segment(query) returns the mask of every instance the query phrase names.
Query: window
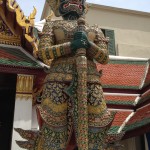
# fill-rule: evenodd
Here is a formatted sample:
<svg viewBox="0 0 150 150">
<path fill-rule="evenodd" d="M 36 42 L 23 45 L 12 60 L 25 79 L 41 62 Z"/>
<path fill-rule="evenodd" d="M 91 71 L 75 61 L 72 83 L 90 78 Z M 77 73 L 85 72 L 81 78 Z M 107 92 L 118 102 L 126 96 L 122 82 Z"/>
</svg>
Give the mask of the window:
<svg viewBox="0 0 150 150">
<path fill-rule="evenodd" d="M 116 55 L 115 41 L 115 37 L 114 30 L 104 29 L 102 29 L 103 32 L 106 38 L 107 36 L 109 39 L 108 47 L 109 53 L 109 55 Z"/>
</svg>

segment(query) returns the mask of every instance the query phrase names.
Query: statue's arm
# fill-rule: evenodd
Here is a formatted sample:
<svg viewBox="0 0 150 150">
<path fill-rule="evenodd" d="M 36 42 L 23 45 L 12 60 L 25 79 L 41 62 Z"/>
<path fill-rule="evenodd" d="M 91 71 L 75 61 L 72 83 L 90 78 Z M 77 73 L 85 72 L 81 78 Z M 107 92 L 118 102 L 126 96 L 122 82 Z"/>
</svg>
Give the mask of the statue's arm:
<svg viewBox="0 0 150 150">
<path fill-rule="evenodd" d="M 71 53 L 70 42 L 65 43 L 61 44 L 58 44 L 58 46 L 55 42 L 55 38 L 54 36 L 52 26 L 53 28 L 53 24 L 52 24 L 48 22 L 46 22 L 44 26 L 43 31 L 41 35 L 38 49 L 38 56 L 41 60 L 45 61 L 51 59 L 55 59 L 64 55 L 70 54 Z"/>
<path fill-rule="evenodd" d="M 95 38 L 94 42 L 90 42 L 90 46 L 91 45 L 88 51 L 88 55 L 93 59 L 97 61 L 99 63 L 103 64 L 107 64 L 109 59 L 108 48 L 108 39 L 105 38 L 103 33 L 102 32 L 100 28 L 97 32 L 96 38 Z"/>
</svg>

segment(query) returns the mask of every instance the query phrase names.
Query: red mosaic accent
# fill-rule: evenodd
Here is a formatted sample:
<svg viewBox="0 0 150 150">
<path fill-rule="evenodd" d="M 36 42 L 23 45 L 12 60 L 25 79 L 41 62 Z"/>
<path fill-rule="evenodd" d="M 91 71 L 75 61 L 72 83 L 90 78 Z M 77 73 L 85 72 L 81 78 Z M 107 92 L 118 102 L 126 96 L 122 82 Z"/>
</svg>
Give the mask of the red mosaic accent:
<svg viewBox="0 0 150 150">
<path fill-rule="evenodd" d="M 136 96 L 120 96 L 114 95 L 116 96 L 112 95 L 105 95 L 105 100 L 108 101 L 127 101 L 128 102 L 129 101 L 134 102 L 136 98 Z"/>
<path fill-rule="evenodd" d="M 111 126 L 121 126 L 126 119 L 132 112 L 130 111 L 118 111 L 116 114 Z"/>
<path fill-rule="evenodd" d="M 20 60 L 19 57 L 13 55 L 8 53 L 1 49 L 0 50 L 0 58 L 8 59 L 13 60 Z"/>
<path fill-rule="evenodd" d="M 127 124 L 128 125 L 134 124 L 135 122 L 139 122 L 143 120 L 143 119 L 150 118 L 150 105 L 148 105 L 144 107 L 137 110 L 137 111 L 134 115 L 129 121 Z"/>
<path fill-rule="evenodd" d="M 103 65 L 97 64 L 98 71 L 102 69 L 103 73 L 103 77 L 102 75 L 101 80 L 103 84 L 104 85 L 108 85 L 125 86 L 140 86 L 142 81 L 144 77 L 145 69 L 146 66 L 145 65 L 131 64 L 113 64 Z"/>
</svg>

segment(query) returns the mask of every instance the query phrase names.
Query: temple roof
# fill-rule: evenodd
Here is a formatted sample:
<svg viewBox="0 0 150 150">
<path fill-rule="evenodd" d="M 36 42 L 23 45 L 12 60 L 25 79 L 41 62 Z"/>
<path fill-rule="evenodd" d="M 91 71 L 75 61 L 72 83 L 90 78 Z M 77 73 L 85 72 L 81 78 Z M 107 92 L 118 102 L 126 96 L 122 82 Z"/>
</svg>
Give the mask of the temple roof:
<svg viewBox="0 0 150 150">
<path fill-rule="evenodd" d="M 135 113 L 131 119 L 130 119 L 126 125 L 125 130 L 128 132 L 131 130 L 142 127 L 146 125 L 150 124 L 150 104 L 148 105 L 147 105 L 141 108 L 137 109 Z"/>
<path fill-rule="evenodd" d="M 0 46 L 0 70 L 1 72 L 16 73 L 20 73 L 35 74 L 42 73 L 43 71 L 43 64 L 35 59 L 21 47 L 19 46 L 1 45 Z"/>
<path fill-rule="evenodd" d="M 98 70 L 102 70 L 103 74 L 103 75 L 101 78 L 102 83 L 104 88 L 123 89 L 129 89 L 138 90 L 143 88 L 147 86 L 150 82 L 150 78 L 149 71 L 150 73 L 149 59 L 142 59 L 123 57 L 115 56 L 117 57 L 110 57 L 110 61 L 109 64 L 105 65 L 98 64 L 97 66 Z M 117 81 L 116 79 L 117 77 Z"/>
<path fill-rule="evenodd" d="M 34 8 L 33 12 L 27 17 L 25 16 L 20 7 L 16 1 L 17 0 L 0 0 L 0 72 L 15 73 L 36 74 L 40 73 L 44 73 L 42 65 L 32 57 L 33 50 L 37 50 L 36 40 L 33 34 L 34 19 L 36 14 L 36 9 Z"/>
<path fill-rule="evenodd" d="M 104 95 L 106 100 L 107 105 L 110 110 L 116 110 L 117 112 L 111 127 L 109 130 L 108 134 L 108 138 L 109 140 L 109 135 L 112 142 L 119 139 L 129 138 L 130 137 L 139 135 L 144 133 L 150 131 L 150 128 L 146 127 L 150 125 L 150 100 L 150 92 L 149 88 L 150 84 L 150 63 L 149 59 L 143 58 L 135 58 L 115 56 L 110 56 L 110 60 L 109 64 L 105 65 L 103 65 L 97 64 L 97 66 L 98 70 L 102 70 L 102 74 L 101 80 L 103 87 L 104 91 Z M 141 132 L 137 132 L 138 129 Z"/>
<path fill-rule="evenodd" d="M 123 137 L 125 133 L 124 129 L 123 131 L 125 124 L 125 122 L 132 116 L 133 112 L 134 111 L 129 110 L 115 110 L 116 111 L 117 111 L 115 117 L 109 130 L 106 138 L 106 143 L 108 144 L 112 144 L 114 142 L 120 141 Z M 115 109 L 111 110 L 110 108 L 110 111 L 113 111 L 115 111 L 113 110 Z"/>
<path fill-rule="evenodd" d="M 7 46 L 4 47 L 0 46 L 0 54 L 1 52 L 0 59 L 0 65 L 3 65 L 8 66 L 6 65 L 12 66 L 19 67 L 17 66 L 21 67 L 42 68 L 33 58 L 31 60 L 31 57 L 27 56 L 28 55 L 24 52 L 26 51 L 24 50 L 20 47 L 7 47 L 9 46 L 5 47 Z"/>
<path fill-rule="evenodd" d="M 126 119 L 131 115 L 133 111 L 129 110 L 116 110 L 117 112 L 114 119 L 112 123 L 112 127 L 110 128 L 108 133 L 111 134 L 115 133 L 119 133 L 122 132 L 123 126 Z"/>
<path fill-rule="evenodd" d="M 131 106 L 135 106 L 137 102 L 137 101 L 139 98 L 138 94 L 132 95 L 134 94 L 121 94 L 117 93 L 115 94 L 111 93 L 107 94 L 109 93 L 104 93 L 106 101 L 107 104 L 110 105 L 116 105 Z"/>
</svg>

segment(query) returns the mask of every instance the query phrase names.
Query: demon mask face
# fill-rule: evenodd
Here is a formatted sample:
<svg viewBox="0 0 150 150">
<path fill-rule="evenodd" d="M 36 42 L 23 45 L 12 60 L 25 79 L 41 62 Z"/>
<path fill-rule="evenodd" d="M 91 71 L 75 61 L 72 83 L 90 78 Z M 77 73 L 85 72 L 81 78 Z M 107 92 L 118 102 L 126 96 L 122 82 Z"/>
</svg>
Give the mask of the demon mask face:
<svg viewBox="0 0 150 150">
<path fill-rule="evenodd" d="M 75 20 L 77 19 L 84 14 L 85 10 L 85 0 L 47 0 L 47 1 L 49 4 L 51 8 L 54 12 L 56 16 L 61 16 L 66 20 Z"/>
</svg>

